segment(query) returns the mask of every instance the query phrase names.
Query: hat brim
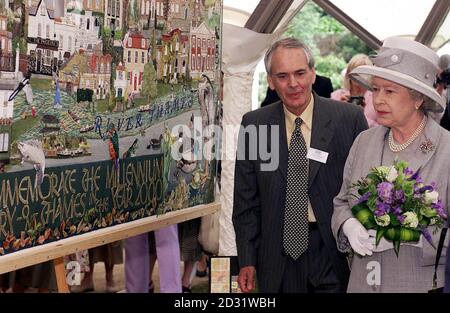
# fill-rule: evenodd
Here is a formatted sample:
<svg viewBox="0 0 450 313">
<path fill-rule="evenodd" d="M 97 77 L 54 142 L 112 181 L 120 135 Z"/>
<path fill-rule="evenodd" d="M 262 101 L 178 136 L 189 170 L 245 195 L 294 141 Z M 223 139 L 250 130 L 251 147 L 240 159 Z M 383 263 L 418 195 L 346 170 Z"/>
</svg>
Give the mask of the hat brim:
<svg viewBox="0 0 450 313">
<path fill-rule="evenodd" d="M 439 113 L 444 111 L 445 104 L 445 100 L 438 94 L 436 90 L 432 88 L 420 81 L 408 75 L 399 72 L 384 68 L 373 66 L 364 65 L 356 68 L 349 74 L 349 77 L 370 90 L 372 90 L 372 86 L 370 78 L 372 76 L 380 77 L 416 91 L 426 96 L 435 102 L 423 108 L 426 110 Z"/>
</svg>

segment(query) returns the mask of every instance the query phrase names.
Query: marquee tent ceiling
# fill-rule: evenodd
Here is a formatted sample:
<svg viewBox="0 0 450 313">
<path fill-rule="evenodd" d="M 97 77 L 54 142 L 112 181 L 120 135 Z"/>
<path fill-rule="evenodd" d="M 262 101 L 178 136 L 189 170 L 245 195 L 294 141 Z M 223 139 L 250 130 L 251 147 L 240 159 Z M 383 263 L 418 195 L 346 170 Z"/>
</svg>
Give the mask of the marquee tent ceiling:
<svg viewBox="0 0 450 313">
<path fill-rule="evenodd" d="M 294 16 L 288 12 L 298 12 L 307 1 L 312 1 L 321 7 L 325 12 L 334 17 L 373 48 L 376 49 L 380 47 L 382 41 L 389 36 L 407 36 L 434 48 L 439 54 L 450 53 L 450 19 L 448 15 L 450 8 L 450 0 L 422 0 L 418 1 L 402 0 L 379 0 L 375 1 L 363 0 L 224 0 L 224 22 L 243 27 L 262 33 L 271 33 L 288 19 Z"/>
</svg>

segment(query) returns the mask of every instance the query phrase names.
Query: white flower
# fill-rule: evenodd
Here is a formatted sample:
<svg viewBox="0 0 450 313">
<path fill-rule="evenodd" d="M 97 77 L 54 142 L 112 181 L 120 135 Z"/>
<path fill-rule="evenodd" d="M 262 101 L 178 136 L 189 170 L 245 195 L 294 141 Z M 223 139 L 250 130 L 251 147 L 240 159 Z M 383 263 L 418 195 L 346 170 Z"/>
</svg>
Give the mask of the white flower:
<svg viewBox="0 0 450 313">
<path fill-rule="evenodd" d="M 398 175 L 398 173 L 394 166 L 380 166 L 376 168 L 377 172 L 383 176 L 384 177 L 386 177 L 386 180 L 391 183 L 394 182 Z"/>
<path fill-rule="evenodd" d="M 428 225 L 434 225 L 438 222 L 438 218 L 436 217 L 432 217 L 430 220 L 430 224 Z"/>
<path fill-rule="evenodd" d="M 384 176 L 387 176 L 389 172 L 390 168 L 391 167 L 385 166 L 380 166 L 376 168 L 377 171 Z"/>
<path fill-rule="evenodd" d="M 387 181 L 391 182 L 391 183 L 395 181 L 398 176 L 398 171 L 394 168 L 396 167 L 391 166 L 388 173 L 386 177 Z"/>
<path fill-rule="evenodd" d="M 405 218 L 402 224 L 405 226 L 413 228 L 415 228 L 417 227 L 419 222 L 416 213 L 412 212 L 407 212 L 403 214 L 404 219 Z"/>
<path fill-rule="evenodd" d="M 384 214 L 384 215 L 377 217 L 379 216 L 375 216 L 375 222 L 380 226 L 388 226 L 390 223 L 390 216 L 388 214 Z"/>
<path fill-rule="evenodd" d="M 425 201 L 428 203 L 436 203 L 438 200 L 438 192 L 436 191 L 431 191 L 433 192 L 426 191 L 424 195 Z"/>
</svg>

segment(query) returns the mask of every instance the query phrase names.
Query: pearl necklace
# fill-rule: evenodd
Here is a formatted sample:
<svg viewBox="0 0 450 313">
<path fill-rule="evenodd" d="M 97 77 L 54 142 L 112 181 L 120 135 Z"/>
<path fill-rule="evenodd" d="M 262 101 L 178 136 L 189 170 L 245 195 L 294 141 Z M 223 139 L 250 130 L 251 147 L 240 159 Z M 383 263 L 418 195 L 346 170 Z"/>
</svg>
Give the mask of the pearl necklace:
<svg viewBox="0 0 450 313">
<path fill-rule="evenodd" d="M 403 144 L 399 144 L 395 143 L 392 132 L 392 128 L 389 132 L 388 141 L 390 150 L 393 152 L 399 152 L 405 149 L 418 137 L 425 127 L 426 123 L 426 116 L 424 116 L 424 117 L 419 125 L 414 131 L 410 138 L 404 143 Z"/>
</svg>

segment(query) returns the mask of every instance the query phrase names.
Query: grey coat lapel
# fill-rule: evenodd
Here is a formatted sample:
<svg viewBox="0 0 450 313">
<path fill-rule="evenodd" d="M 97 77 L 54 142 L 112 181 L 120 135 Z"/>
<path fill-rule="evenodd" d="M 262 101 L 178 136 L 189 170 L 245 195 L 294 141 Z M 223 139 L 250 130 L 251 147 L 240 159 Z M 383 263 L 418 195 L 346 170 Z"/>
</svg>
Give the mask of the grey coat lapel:
<svg viewBox="0 0 450 313">
<path fill-rule="evenodd" d="M 364 147 L 366 150 L 364 154 L 361 154 L 364 156 L 364 160 L 357 160 L 358 164 L 362 167 L 361 173 L 365 173 L 364 177 L 372 168 L 377 167 L 382 165 L 382 159 L 384 146 L 387 134 L 388 128 L 382 126 L 378 126 L 374 131 L 374 133 L 369 140 L 371 141 Z M 361 161 L 361 163 L 358 162 Z"/>
<path fill-rule="evenodd" d="M 320 97 L 317 97 L 314 93 L 314 105 L 312 125 L 312 131 L 311 138 L 310 147 L 321 151 L 328 152 L 328 147 L 330 143 L 333 136 L 333 131 L 332 114 L 328 106 L 320 100 Z M 321 165 L 318 161 L 309 160 L 309 186 L 311 186 L 314 180 Z"/>
</svg>

